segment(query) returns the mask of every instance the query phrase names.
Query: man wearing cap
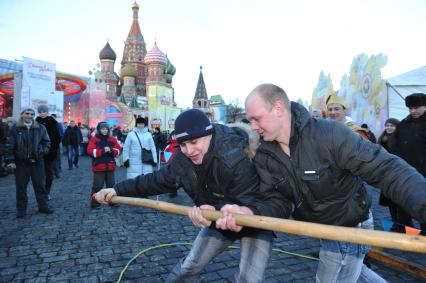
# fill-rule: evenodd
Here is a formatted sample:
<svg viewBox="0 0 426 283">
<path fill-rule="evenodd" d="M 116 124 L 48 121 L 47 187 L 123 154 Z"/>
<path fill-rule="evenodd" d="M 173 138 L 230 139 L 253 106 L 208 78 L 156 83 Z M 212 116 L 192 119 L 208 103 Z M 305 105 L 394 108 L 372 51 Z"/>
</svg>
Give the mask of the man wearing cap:
<svg viewBox="0 0 426 283">
<path fill-rule="evenodd" d="M 418 170 L 422 175 L 426 177 L 426 94 L 422 93 L 415 93 L 405 97 L 405 103 L 409 111 L 409 115 L 398 124 L 395 133 L 395 145 L 393 149 L 394 154 L 399 156 L 412 166 Z M 413 225 L 412 219 L 410 214 L 398 207 L 397 218 L 397 222 L 412 227 Z M 421 223 L 422 234 L 426 234 L 426 223 Z"/>
<path fill-rule="evenodd" d="M 328 116 L 330 120 L 341 122 L 350 128 L 350 129 L 366 139 L 369 139 L 367 134 L 365 130 L 357 125 L 351 121 L 350 117 L 346 117 L 346 111 L 348 108 L 348 104 L 343 98 L 336 95 L 330 95 L 326 100 L 326 104 Z"/>
<path fill-rule="evenodd" d="M 374 229 L 373 219 L 370 211 L 371 198 L 366 191 L 365 182 L 381 189 L 385 195 L 421 219 L 426 221 L 426 180 L 413 168 L 401 159 L 386 152 L 381 146 L 372 143 L 356 134 L 341 123 L 323 119 L 313 119 L 302 105 L 290 101 L 284 89 L 272 84 L 263 84 L 256 87 L 246 98 L 245 109 L 253 130 L 262 136 L 259 147 L 253 160 L 260 178 L 260 188 L 262 192 L 276 193 L 275 197 L 279 199 L 286 218 L 292 216 L 297 220 L 330 225 Z M 320 258 L 316 275 L 316 282 L 355 282 L 359 281 L 376 282 L 385 282 L 382 278 L 364 265 L 363 260 L 369 248 L 368 246 L 329 240 L 321 240 Z M 232 230 L 235 223 L 229 218 L 226 226 Z"/>
<path fill-rule="evenodd" d="M 50 199 L 50 193 L 53 180 L 53 173 L 59 147 L 61 141 L 61 137 L 58 128 L 58 124 L 56 120 L 52 117 L 48 115 L 48 109 L 47 105 L 39 105 L 37 109 L 39 115 L 36 119 L 37 122 L 45 127 L 47 131 L 51 144 L 49 152 L 44 158 L 45 178 L 45 188 L 48 194 L 48 198 Z"/>
<path fill-rule="evenodd" d="M 44 185 L 44 156 L 48 154 L 50 147 L 50 141 L 45 127 L 34 120 L 35 111 L 31 108 L 24 108 L 21 113 L 21 117 L 17 124 L 9 130 L 6 145 L 6 162 L 8 167 L 15 170 L 16 194 L 17 218 L 22 218 L 26 216 L 27 206 L 28 201 L 27 194 L 27 186 L 30 179 L 31 178 L 38 206 L 38 212 L 50 215 L 53 211 L 48 207 L 48 197 Z"/>
<path fill-rule="evenodd" d="M 237 127 L 232 128 L 218 124 L 212 125 L 205 114 L 201 110 L 191 109 L 180 114 L 175 121 L 175 135 L 181 149 L 175 156 L 170 164 L 151 174 L 141 176 L 116 184 L 113 189 L 104 189 L 96 194 L 96 200 L 106 205 L 112 196 L 146 197 L 152 195 L 175 192 L 181 186 L 193 200 L 196 206 L 191 209 L 188 215 L 194 225 L 201 228 L 188 256 L 176 265 L 169 276 L 166 282 L 184 282 L 199 279 L 199 275 L 210 260 L 223 251 L 236 239 L 241 239 L 241 256 L 239 270 L 235 276 L 237 282 L 262 282 L 264 273 L 271 250 L 272 232 L 245 228 L 239 232 L 225 231 L 218 229 L 216 225 L 202 216 L 201 209 L 215 210 L 220 209 L 226 204 L 236 204 L 240 206 L 240 210 L 248 214 L 261 214 L 270 216 L 274 213 L 278 214 L 282 209 L 273 206 L 267 198 L 260 199 L 258 183 L 258 176 L 254 167 L 245 151 L 249 145 L 249 138 L 247 132 Z M 222 218 L 215 223 L 220 227 L 226 219 Z"/>
</svg>

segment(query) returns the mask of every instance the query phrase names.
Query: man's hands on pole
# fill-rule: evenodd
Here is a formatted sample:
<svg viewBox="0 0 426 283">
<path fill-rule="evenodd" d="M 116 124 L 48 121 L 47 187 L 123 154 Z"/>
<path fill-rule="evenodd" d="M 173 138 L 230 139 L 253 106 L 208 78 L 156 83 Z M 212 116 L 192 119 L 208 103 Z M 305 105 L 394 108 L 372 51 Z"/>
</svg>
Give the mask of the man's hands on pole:
<svg viewBox="0 0 426 283">
<path fill-rule="evenodd" d="M 230 230 L 236 232 L 240 232 L 242 229 L 244 227 L 236 224 L 236 220 L 232 213 L 235 213 L 247 215 L 254 215 L 254 214 L 251 209 L 248 208 L 248 207 L 236 205 L 226 204 L 221 209 L 221 211 L 223 215 L 223 217 L 217 220 L 216 221 L 216 228 L 218 228 L 224 230 Z"/>
<path fill-rule="evenodd" d="M 110 202 L 112 197 L 117 195 L 116 191 L 112 188 L 107 188 L 101 190 L 95 194 L 93 196 L 94 200 L 95 200 L 100 203 L 106 205 Z"/>
<path fill-rule="evenodd" d="M 242 231 L 243 226 L 237 225 L 236 220 L 232 213 L 235 213 L 247 215 L 255 215 L 248 207 L 236 205 L 227 204 L 221 208 L 221 213 L 222 211 L 223 217 L 216 220 L 216 228 L 224 230 L 230 230 L 236 232 Z M 194 225 L 201 228 L 209 227 L 212 222 L 204 218 L 201 210 L 215 210 L 214 206 L 208 205 L 202 205 L 199 207 L 193 206 L 188 212 L 188 215 Z"/>
<path fill-rule="evenodd" d="M 255 215 L 248 207 L 232 204 L 225 204 L 221 209 L 223 216 L 222 218 L 216 220 L 216 228 L 224 230 L 230 230 L 235 232 L 239 232 L 244 227 L 236 224 L 236 220 L 232 213 L 236 213 L 246 215 Z M 213 222 L 203 217 L 202 210 L 216 210 L 213 206 L 205 204 L 199 207 L 195 206 L 188 210 L 188 216 L 194 225 L 201 228 L 209 227 L 211 224 Z M 112 188 L 107 188 L 101 190 L 93 195 L 93 199 L 102 204 L 107 205 L 111 200 L 113 196 L 117 196 L 116 191 Z"/>
<path fill-rule="evenodd" d="M 188 210 L 188 216 L 191 220 L 194 225 L 201 228 L 209 227 L 211 225 L 212 221 L 208 220 L 207 219 L 203 217 L 201 210 L 213 210 L 214 212 L 215 208 L 213 206 L 205 204 L 206 205 L 202 205 L 199 207 L 195 206 L 193 207 Z"/>
</svg>

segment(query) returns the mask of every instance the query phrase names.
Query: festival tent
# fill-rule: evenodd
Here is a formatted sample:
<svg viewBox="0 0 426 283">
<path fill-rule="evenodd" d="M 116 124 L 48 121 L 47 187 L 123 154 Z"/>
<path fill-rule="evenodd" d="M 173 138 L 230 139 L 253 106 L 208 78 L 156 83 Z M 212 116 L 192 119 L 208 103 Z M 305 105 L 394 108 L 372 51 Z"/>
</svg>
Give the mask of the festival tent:
<svg viewBox="0 0 426 283">
<path fill-rule="evenodd" d="M 388 97 L 388 117 L 395 118 L 401 120 L 406 117 L 409 113 L 404 101 L 405 97 L 413 93 L 426 93 L 426 66 L 424 66 L 419 68 L 388 79 L 386 81 Z"/>
</svg>

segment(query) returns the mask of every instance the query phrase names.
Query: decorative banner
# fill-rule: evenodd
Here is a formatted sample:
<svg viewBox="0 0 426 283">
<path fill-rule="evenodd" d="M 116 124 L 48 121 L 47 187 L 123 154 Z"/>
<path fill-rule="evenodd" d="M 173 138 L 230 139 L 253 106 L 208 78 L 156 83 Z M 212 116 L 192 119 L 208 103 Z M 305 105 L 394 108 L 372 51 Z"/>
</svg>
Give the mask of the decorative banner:
<svg viewBox="0 0 426 283">
<path fill-rule="evenodd" d="M 393 221 L 391 221 L 386 219 L 382 219 L 380 220 L 384 230 L 387 231 L 391 231 L 391 230 L 393 226 Z"/>
<path fill-rule="evenodd" d="M 354 58 L 350 69 L 349 76 L 345 74 L 342 78 L 338 95 L 344 98 L 347 103 L 351 106 L 348 114 L 356 124 L 366 123 L 369 127 L 376 135 L 380 135 L 384 128 L 384 123 L 388 117 L 387 108 L 387 91 L 385 82 L 382 77 L 381 70 L 387 63 L 387 56 L 381 54 L 369 56 L 365 54 L 361 54 Z"/>
<path fill-rule="evenodd" d="M 418 229 L 408 226 L 402 224 L 386 219 L 381 219 L 380 221 L 382 225 L 384 230 L 389 232 L 394 230 L 391 228 L 400 227 L 405 229 L 403 230 L 406 234 L 415 235 L 419 235 L 422 231 Z M 397 229 L 400 231 L 403 229 Z"/>
<path fill-rule="evenodd" d="M 381 54 L 369 56 L 362 53 L 354 58 L 348 74 L 344 74 L 340 82 L 340 87 L 337 91 L 337 95 L 345 100 L 349 105 L 346 114 L 351 117 L 352 121 L 359 126 L 365 122 L 376 135 L 380 135 L 384 128 L 384 123 L 388 117 L 388 111 L 387 90 L 385 82 L 382 78 L 381 69 L 387 64 L 387 56 Z M 335 93 L 330 76 L 321 71 L 317 85 L 313 91 L 311 105 L 311 112 L 314 110 L 323 110 L 325 107 L 325 101 L 328 96 Z"/>
<path fill-rule="evenodd" d="M 48 105 L 49 113 L 56 114 L 58 121 L 63 121 L 63 91 L 55 91 L 56 68 L 56 64 L 24 57 L 23 63 L 22 82 L 22 87 L 20 95 L 20 102 L 21 107 L 28 106 L 36 110 L 38 106 L 43 104 Z"/>
<path fill-rule="evenodd" d="M 25 57 L 23 57 L 23 85 L 31 87 L 36 87 L 40 89 L 45 89 L 49 91 L 55 91 L 56 66 L 54 63 L 50 63 Z"/>
<path fill-rule="evenodd" d="M 419 235 L 421 231 L 421 230 L 407 226 L 405 226 L 405 230 L 406 234 L 415 235 Z"/>
<path fill-rule="evenodd" d="M 172 156 L 172 152 L 170 152 L 164 151 L 163 154 L 164 154 L 165 162 L 168 162 L 171 156 Z"/>
</svg>

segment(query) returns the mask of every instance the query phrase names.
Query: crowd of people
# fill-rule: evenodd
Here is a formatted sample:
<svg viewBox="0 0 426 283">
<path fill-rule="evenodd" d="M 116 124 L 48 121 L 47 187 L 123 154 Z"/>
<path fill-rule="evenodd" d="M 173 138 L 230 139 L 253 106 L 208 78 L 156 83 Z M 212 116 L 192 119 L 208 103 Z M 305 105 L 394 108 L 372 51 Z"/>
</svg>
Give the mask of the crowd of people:
<svg viewBox="0 0 426 283">
<path fill-rule="evenodd" d="M 0 176 L 4 177 L 10 174 L 14 174 L 16 179 L 16 196 L 17 218 L 22 218 L 26 216 L 27 204 L 27 185 L 31 179 L 35 191 L 39 212 L 49 214 L 54 212 L 48 205 L 48 201 L 52 198 L 50 194 L 55 176 L 59 180 L 62 171 L 61 152 L 67 156 L 68 170 L 79 169 L 79 157 L 83 155 L 92 157 L 92 169 L 94 176 L 92 187 L 92 193 L 98 192 L 105 184 L 108 188 L 115 184 L 114 173 L 116 166 L 127 167 L 127 177 L 131 178 L 141 174 L 151 173 L 157 165 L 157 152 L 163 150 L 168 144 L 167 133 L 162 133 L 158 127 L 153 135 L 148 131 L 146 119 L 140 117 L 136 119 L 136 127 L 131 131 L 123 130 L 118 126 L 110 126 L 104 122 L 99 123 L 95 129 L 71 120 L 63 123 L 57 122 L 55 113 L 50 115 L 47 105 L 40 105 L 37 109 L 37 118 L 35 109 L 28 107 L 22 109 L 19 120 L 15 121 L 11 117 L 2 122 L 0 126 Z M 148 149 L 152 155 L 152 162 L 146 163 L 141 162 L 140 158 L 133 158 L 142 154 L 142 146 Z M 134 139 L 141 134 L 142 144 L 136 146 Z M 91 208 L 98 208 L 100 204 L 91 201 Z"/>
<path fill-rule="evenodd" d="M 241 255 L 239 268 L 235 276 L 236 282 L 262 282 L 272 248 L 273 234 L 268 231 L 243 227 L 237 224 L 233 213 L 287 218 L 329 225 L 373 229 L 372 200 L 367 189 L 371 186 L 381 190 L 380 204 L 388 206 L 394 225 L 393 232 L 405 232 L 401 227 L 414 226 L 413 219 L 418 220 L 423 236 L 426 230 L 426 94 L 414 93 L 404 99 L 410 114 L 401 121 L 390 117 L 386 122 L 384 131 L 377 140 L 366 124 L 359 126 L 347 116 L 348 104 L 340 97 L 332 94 L 326 101 L 327 120 L 318 112 L 309 113 L 301 104 L 290 102 L 284 89 L 272 84 L 263 84 L 256 87 L 247 97 L 245 103 L 248 124 L 226 125 L 212 124 L 202 111 L 193 108 L 180 114 L 175 121 L 175 129 L 168 138 L 158 129 L 150 133 L 146 118 L 137 117 L 134 129 L 128 132 L 101 122 L 94 131 L 71 121 L 65 128 L 48 114 L 47 108 L 40 106 L 38 110 L 39 116 L 34 120 L 35 112 L 32 108 L 22 109 L 20 121 L 6 130 L 6 139 L 1 135 L 4 153 L 3 161 L 9 170 L 14 170 L 16 180 L 17 218 L 25 217 L 27 204 L 26 187 L 31 177 L 40 213 L 53 213 L 49 205 L 49 194 L 57 162 L 61 141 L 67 152 L 69 169 L 77 168 L 80 147 L 92 158 L 93 183 L 91 192 L 95 197 L 90 204 L 93 209 L 99 208 L 100 204 L 110 205 L 113 196 L 145 197 L 167 193 L 173 196 L 181 187 L 196 205 L 189 210 L 188 217 L 200 230 L 188 255 L 176 264 L 166 282 L 182 282 L 196 279 L 208 263 L 236 240 L 241 240 Z M 386 282 L 362 262 L 370 246 L 322 239 L 320 243 L 319 262 L 316 275 L 316 282 Z M 203 217 L 202 210 L 220 210 L 224 215 L 214 223 Z M 127 179 L 116 184 L 114 175 L 117 165 L 126 167 Z"/>
</svg>

